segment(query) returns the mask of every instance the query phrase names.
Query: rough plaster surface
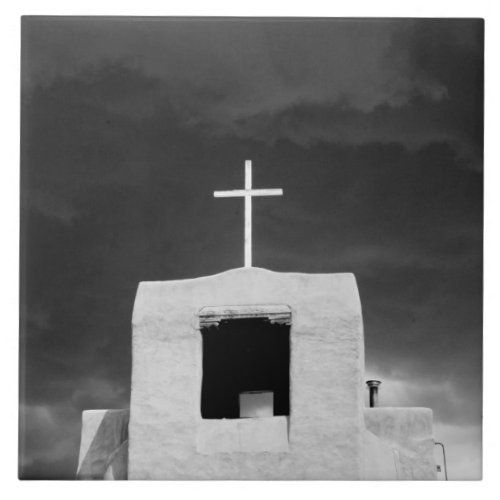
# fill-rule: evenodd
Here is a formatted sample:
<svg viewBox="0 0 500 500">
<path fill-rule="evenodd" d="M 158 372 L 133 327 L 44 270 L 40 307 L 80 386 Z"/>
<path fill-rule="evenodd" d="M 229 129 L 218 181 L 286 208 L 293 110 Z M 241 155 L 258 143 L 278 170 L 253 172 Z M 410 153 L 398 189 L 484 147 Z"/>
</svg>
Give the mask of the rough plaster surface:
<svg viewBox="0 0 500 500">
<path fill-rule="evenodd" d="M 256 268 L 240 268 L 209 277 L 188 280 L 140 283 L 135 302 L 133 316 L 133 355 L 131 409 L 129 429 L 129 479 L 356 479 L 362 477 L 363 383 L 364 349 L 360 299 L 353 274 L 318 274 L 278 273 Z M 288 306 L 292 312 L 290 336 L 291 346 L 290 373 L 291 408 L 288 431 L 288 447 L 287 451 L 251 449 L 235 452 L 223 451 L 209 454 L 200 452 L 200 443 L 208 443 L 213 429 L 201 419 L 200 404 L 202 373 L 202 341 L 199 329 L 199 312 L 207 306 L 251 306 L 260 304 Z M 217 423 L 229 434 L 233 433 L 234 422 L 221 420 Z"/>
<path fill-rule="evenodd" d="M 398 479 L 429 480 L 437 478 L 436 467 L 434 456 L 433 418 L 432 410 L 425 408 L 401 408 L 379 407 L 377 408 L 367 408 L 364 412 L 366 429 L 380 439 L 381 443 L 393 450 L 397 472 Z M 386 479 L 384 476 L 377 479 Z"/>
<path fill-rule="evenodd" d="M 288 452 L 289 448 L 288 441 L 288 418 L 283 416 L 276 417 L 231 419 L 202 419 L 197 429 L 197 452 L 205 454 L 241 452 L 249 453 L 264 452 Z"/>
<path fill-rule="evenodd" d="M 394 450 L 382 442 L 379 438 L 366 429 L 363 434 L 363 474 L 362 478 L 366 480 L 393 480 L 398 479 L 397 457 Z"/>
</svg>

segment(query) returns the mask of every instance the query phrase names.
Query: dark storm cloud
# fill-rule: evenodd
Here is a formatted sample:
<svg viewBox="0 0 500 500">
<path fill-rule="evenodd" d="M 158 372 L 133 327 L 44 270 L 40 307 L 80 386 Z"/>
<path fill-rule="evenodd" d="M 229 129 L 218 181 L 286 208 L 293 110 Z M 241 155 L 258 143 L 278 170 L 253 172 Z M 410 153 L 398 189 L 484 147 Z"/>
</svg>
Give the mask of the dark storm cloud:
<svg viewBox="0 0 500 500">
<path fill-rule="evenodd" d="M 244 158 L 253 159 L 255 186 L 284 188 L 284 199 L 261 199 L 254 202 L 254 265 L 279 271 L 354 272 L 359 284 L 364 316 L 368 373 L 384 378 L 384 396 L 390 404 L 431 406 L 439 423 L 455 426 L 452 435 L 459 439 L 458 429 L 480 425 L 481 376 L 482 198 L 481 23 L 466 21 L 287 22 L 186 22 L 28 18 L 23 25 L 21 352 L 21 423 L 26 432 L 21 448 L 21 469 L 26 477 L 71 477 L 76 466 L 81 409 L 127 407 L 130 381 L 130 319 L 138 281 L 189 278 L 218 272 L 242 265 L 242 202 L 235 200 L 213 200 L 212 190 L 242 187 Z"/>
<path fill-rule="evenodd" d="M 414 68 L 411 75 L 406 75 L 409 55 L 403 48 L 397 57 L 393 56 L 392 38 L 402 29 L 412 29 L 414 22 L 377 21 L 367 25 L 361 21 L 337 22 L 333 31 L 329 22 L 305 21 L 294 22 L 266 21 L 198 21 L 148 20 L 128 21 L 124 20 L 40 19 L 26 18 L 25 23 L 26 57 L 36 43 L 37 59 L 31 58 L 30 65 L 25 67 L 25 83 L 32 84 L 41 81 L 49 82 L 53 77 L 78 73 L 83 67 L 103 61 L 123 61 L 144 70 L 146 74 L 160 77 L 169 84 L 177 99 L 185 106 L 190 105 L 182 96 L 198 98 L 193 107 L 196 113 L 209 109 L 222 117 L 241 117 L 281 108 L 295 101 L 332 102 L 342 99 L 357 109 L 369 110 L 382 103 L 401 106 L 412 96 L 420 95 L 440 100 L 447 90 L 429 75 Z"/>
<path fill-rule="evenodd" d="M 477 111 L 477 82 L 482 70 L 477 51 L 480 45 L 481 29 L 477 24 L 457 21 L 450 30 L 446 21 L 421 22 L 380 20 L 367 25 L 361 21 L 337 22 L 333 31 L 329 22 L 302 21 L 298 22 L 254 21 L 239 22 L 213 21 L 106 20 L 96 21 L 28 18 L 25 22 L 25 59 L 31 62 L 24 67 L 25 85 L 31 86 L 41 82 L 49 83 L 56 77 L 78 74 L 83 68 L 105 62 L 120 62 L 161 80 L 184 125 L 201 127 L 208 134 L 268 140 L 287 138 L 303 144 L 318 141 L 344 142 L 397 141 L 412 145 L 437 139 L 459 142 L 467 138 L 462 129 L 475 118 L 461 111 Z M 413 104 L 427 107 L 427 112 L 421 111 L 413 124 Z M 142 113 L 148 106 L 128 107 L 128 112 Z M 37 58 L 29 58 L 29 50 L 36 45 Z M 463 95 L 455 95 L 456 88 L 462 88 Z"/>
</svg>

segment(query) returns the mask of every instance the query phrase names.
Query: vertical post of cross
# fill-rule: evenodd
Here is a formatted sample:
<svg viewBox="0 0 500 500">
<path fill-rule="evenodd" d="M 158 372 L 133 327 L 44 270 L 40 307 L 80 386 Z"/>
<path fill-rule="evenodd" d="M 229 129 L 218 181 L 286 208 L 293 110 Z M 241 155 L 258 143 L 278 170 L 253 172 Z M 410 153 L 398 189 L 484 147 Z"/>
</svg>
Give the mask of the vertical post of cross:
<svg viewBox="0 0 500 500">
<path fill-rule="evenodd" d="M 246 190 L 245 199 L 245 225 L 244 248 L 244 267 L 252 267 L 252 197 L 250 193 L 252 186 L 252 164 L 251 160 L 245 160 L 245 192 Z"/>
</svg>

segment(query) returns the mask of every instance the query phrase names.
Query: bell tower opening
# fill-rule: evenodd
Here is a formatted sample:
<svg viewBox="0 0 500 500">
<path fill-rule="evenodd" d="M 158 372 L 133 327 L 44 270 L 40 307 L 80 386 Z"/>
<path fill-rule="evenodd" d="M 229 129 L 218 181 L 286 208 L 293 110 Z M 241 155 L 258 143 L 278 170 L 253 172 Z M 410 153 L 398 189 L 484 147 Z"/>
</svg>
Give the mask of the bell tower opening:
<svg viewBox="0 0 500 500">
<path fill-rule="evenodd" d="M 201 326 L 203 349 L 203 372 L 201 398 L 201 414 L 203 419 L 235 419 L 240 417 L 289 415 L 290 408 L 289 395 L 290 335 L 290 323 L 276 322 L 267 317 L 251 318 L 226 318 L 214 323 Z"/>
</svg>

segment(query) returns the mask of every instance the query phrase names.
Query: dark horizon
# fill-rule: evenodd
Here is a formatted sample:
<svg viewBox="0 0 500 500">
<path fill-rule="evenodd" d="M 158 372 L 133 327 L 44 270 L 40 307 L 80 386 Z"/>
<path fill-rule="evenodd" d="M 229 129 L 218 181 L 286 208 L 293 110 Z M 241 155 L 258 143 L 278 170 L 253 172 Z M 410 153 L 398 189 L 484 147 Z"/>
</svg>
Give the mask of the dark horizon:
<svg viewBox="0 0 500 500">
<path fill-rule="evenodd" d="M 367 377 L 381 379 L 380 400 L 382 405 L 431 407 L 434 412 L 436 439 L 447 444 L 449 479 L 478 478 L 481 472 L 483 206 L 483 21 L 467 19 L 322 19 L 229 19 L 26 17 L 22 21 L 21 193 L 20 478 L 71 478 L 76 473 L 82 409 L 127 407 L 129 402 L 131 314 L 138 282 L 192 278 L 243 266 L 243 200 L 213 198 L 213 191 L 243 188 L 245 159 L 253 160 L 254 188 L 284 188 L 284 197 L 255 199 L 253 206 L 253 266 L 286 272 L 354 272 L 358 283 L 364 319 Z"/>
</svg>

